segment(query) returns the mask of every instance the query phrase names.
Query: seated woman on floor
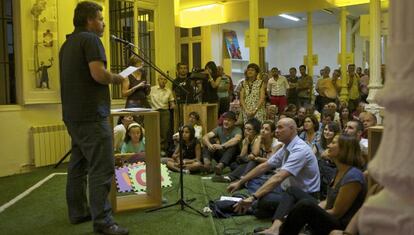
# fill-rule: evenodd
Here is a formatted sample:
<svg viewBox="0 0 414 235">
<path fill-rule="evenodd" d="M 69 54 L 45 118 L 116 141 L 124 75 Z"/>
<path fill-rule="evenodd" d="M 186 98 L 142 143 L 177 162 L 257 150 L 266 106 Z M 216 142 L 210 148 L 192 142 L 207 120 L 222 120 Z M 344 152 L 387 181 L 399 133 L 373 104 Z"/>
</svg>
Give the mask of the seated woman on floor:
<svg viewBox="0 0 414 235">
<path fill-rule="evenodd" d="M 315 155 L 317 156 L 321 180 L 321 185 L 320 196 L 319 194 L 321 200 L 326 198 L 327 191 L 329 183 L 330 183 L 335 175 L 336 167 L 334 163 L 329 159 L 327 146 L 331 143 L 333 139 L 336 135 L 340 134 L 340 129 L 339 124 L 335 122 L 332 122 L 324 126 L 323 132 L 320 138 L 317 142 L 314 148 Z"/>
<path fill-rule="evenodd" d="M 144 131 L 141 125 L 137 123 L 133 122 L 135 123 L 132 123 L 128 126 L 124 141 L 121 148 L 121 153 L 140 153 L 145 151 L 145 142 Z"/>
<path fill-rule="evenodd" d="M 328 123 L 330 124 L 325 125 L 322 133 L 320 138 L 316 143 L 314 147 L 314 151 L 316 156 L 319 158 L 328 158 L 328 153 L 327 149 L 328 145 L 332 142 L 333 138 L 340 133 L 340 129 L 339 124 L 335 122 Z"/>
<path fill-rule="evenodd" d="M 222 176 L 218 180 L 216 176 L 211 180 L 218 182 L 231 182 L 239 179 L 245 175 L 251 170 L 259 164 L 264 162 L 278 150 L 283 144 L 277 140 L 274 136 L 276 127 L 272 121 L 264 121 L 261 127 L 260 134 L 258 135 L 254 144 L 253 149 L 251 153 L 247 155 L 249 161 L 245 164 L 240 165 L 234 170 L 226 176 Z M 245 135 L 247 139 L 250 133 L 246 133 L 246 127 L 249 128 L 249 120 L 245 125 Z"/>
<path fill-rule="evenodd" d="M 260 121 L 255 118 L 251 118 L 244 125 L 244 138 L 242 142 L 242 147 L 240 153 L 236 158 L 236 161 L 230 164 L 230 168 L 233 170 L 228 176 L 217 175 L 212 178 L 212 181 L 217 182 L 230 182 L 234 180 L 239 179 L 246 169 L 246 167 L 249 165 L 250 168 L 250 159 L 259 154 L 260 141 L 259 140 L 260 125 L 261 125 Z"/>
<path fill-rule="evenodd" d="M 299 137 L 303 140 L 313 149 L 317 142 L 319 134 L 318 129 L 319 131 L 319 123 L 317 119 L 314 115 L 307 115 L 304 120 L 303 131 L 300 135 L 299 133 Z"/>
<path fill-rule="evenodd" d="M 183 171 L 187 173 L 191 173 L 198 172 L 203 169 L 203 165 L 201 162 L 201 146 L 199 140 L 195 136 L 195 129 L 190 125 L 185 125 L 182 130 L 183 146 L 182 153 L 183 167 Z M 162 162 L 166 164 L 169 169 L 176 172 L 180 171 L 180 146 L 178 145 L 176 149 L 171 158 L 162 158 Z"/>
<path fill-rule="evenodd" d="M 363 163 L 358 140 L 354 137 L 343 135 L 336 135 L 328 147 L 328 157 L 335 163 L 337 170 L 335 177 L 329 186 L 327 200 L 317 204 L 317 200 L 309 195 L 298 189 L 292 190 L 287 190 L 282 200 L 273 217 L 273 223 L 271 227 L 263 231 L 255 234 L 269 234 L 292 235 L 298 234 L 306 224 L 313 234 L 326 235 L 335 229 L 344 229 L 350 221 L 353 216 L 359 209 L 364 201 L 367 190 L 367 187 L 364 175 L 360 169 Z M 299 203 L 294 205 L 295 201 Z"/>
</svg>

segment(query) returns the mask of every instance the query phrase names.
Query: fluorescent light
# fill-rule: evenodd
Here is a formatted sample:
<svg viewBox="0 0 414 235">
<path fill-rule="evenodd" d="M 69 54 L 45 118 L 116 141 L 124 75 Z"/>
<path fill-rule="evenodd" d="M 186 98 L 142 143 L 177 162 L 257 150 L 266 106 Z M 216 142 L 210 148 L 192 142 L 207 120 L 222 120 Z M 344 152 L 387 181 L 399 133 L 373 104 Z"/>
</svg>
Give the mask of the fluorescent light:
<svg viewBox="0 0 414 235">
<path fill-rule="evenodd" d="M 285 14 L 281 14 L 278 16 L 294 21 L 299 21 L 300 19 L 296 17 L 289 15 Z"/>
<path fill-rule="evenodd" d="M 324 8 L 326 9 L 322 9 L 322 11 L 328 14 L 333 15 L 334 14 L 332 10 L 328 9 Z"/>
<path fill-rule="evenodd" d="M 214 3 L 212 4 L 204 5 L 196 7 L 194 7 L 181 10 L 183 11 L 198 11 L 209 10 L 218 6 L 222 4 Z"/>
</svg>

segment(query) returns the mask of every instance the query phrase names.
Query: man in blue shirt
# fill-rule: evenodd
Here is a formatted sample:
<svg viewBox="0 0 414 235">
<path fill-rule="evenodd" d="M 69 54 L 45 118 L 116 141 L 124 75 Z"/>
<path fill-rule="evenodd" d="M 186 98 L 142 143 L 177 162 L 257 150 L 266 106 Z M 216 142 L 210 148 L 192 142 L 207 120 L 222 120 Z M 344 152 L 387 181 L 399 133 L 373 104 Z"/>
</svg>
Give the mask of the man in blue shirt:
<svg viewBox="0 0 414 235">
<path fill-rule="evenodd" d="M 69 219 L 72 224 L 78 224 L 92 219 L 95 232 L 106 234 L 128 234 L 128 229 L 120 227 L 113 221 L 110 204 L 108 198 L 114 172 L 114 162 L 112 138 L 112 129 L 108 120 L 110 113 L 110 96 L 108 84 L 119 84 L 125 79 L 119 75 L 110 73 L 106 69 L 106 58 L 105 51 L 100 38 L 103 34 L 105 26 L 102 15 L 102 7 L 96 3 L 84 1 L 79 3 L 75 9 L 73 22 L 75 27 L 74 33 L 68 35 L 59 53 L 60 63 L 60 74 L 63 120 L 72 139 L 72 152 L 68 168 L 66 195 Z M 89 188 L 89 199 L 85 191 Z"/>
<path fill-rule="evenodd" d="M 295 121 L 290 118 L 283 118 L 277 123 L 276 136 L 280 142 L 284 143 L 284 147 L 280 149 L 266 162 L 259 165 L 251 171 L 242 179 L 231 184 L 227 188 L 230 193 L 242 187 L 246 183 L 262 175 L 272 169 L 277 169 L 275 174 L 268 178 L 258 190 L 249 197 L 241 201 L 235 205 L 235 212 L 245 212 L 252 204 L 256 200 L 258 200 L 258 206 L 266 204 L 278 204 L 280 197 L 280 192 L 291 186 L 297 187 L 310 194 L 317 193 L 320 189 L 320 178 L 317 160 L 311 148 L 302 140 L 297 135 L 297 127 Z"/>
</svg>

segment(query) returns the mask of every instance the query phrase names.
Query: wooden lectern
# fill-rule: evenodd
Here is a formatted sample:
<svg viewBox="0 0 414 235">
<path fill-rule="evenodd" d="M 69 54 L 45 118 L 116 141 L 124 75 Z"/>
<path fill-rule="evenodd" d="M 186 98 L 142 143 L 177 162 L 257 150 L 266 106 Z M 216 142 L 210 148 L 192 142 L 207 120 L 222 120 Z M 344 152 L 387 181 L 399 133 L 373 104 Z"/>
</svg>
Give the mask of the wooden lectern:
<svg viewBox="0 0 414 235">
<path fill-rule="evenodd" d="M 134 115 L 139 115 L 144 117 L 145 136 L 146 142 L 145 150 L 146 172 L 146 194 L 137 195 L 135 194 L 121 196 L 117 196 L 117 189 L 115 179 L 113 179 L 111 191 L 109 195 L 113 211 L 116 212 L 145 208 L 156 207 L 161 205 L 161 183 L 160 160 L 160 141 L 159 118 L 159 113 L 156 111 L 142 109 L 142 111 L 111 110 L 110 123 L 113 124 L 113 119 L 115 116 Z M 133 110 L 139 110 L 137 109 L 130 109 Z"/>
<path fill-rule="evenodd" d="M 376 153 L 379 148 L 382 138 L 382 136 L 384 128 L 383 126 L 374 126 L 368 128 L 368 162 L 370 162 L 374 157 Z M 368 189 L 370 189 L 374 183 L 374 180 L 370 177 L 368 177 Z"/>
</svg>

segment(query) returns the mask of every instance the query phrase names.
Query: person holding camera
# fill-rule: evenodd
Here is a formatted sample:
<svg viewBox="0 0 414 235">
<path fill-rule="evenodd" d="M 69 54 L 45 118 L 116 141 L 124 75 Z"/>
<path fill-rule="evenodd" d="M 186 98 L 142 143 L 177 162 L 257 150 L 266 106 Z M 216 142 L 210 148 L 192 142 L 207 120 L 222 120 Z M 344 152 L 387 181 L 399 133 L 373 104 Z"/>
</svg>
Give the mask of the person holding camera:
<svg viewBox="0 0 414 235">
<path fill-rule="evenodd" d="M 204 73 L 209 76 L 206 76 L 202 81 L 202 102 L 205 103 L 215 103 L 217 104 L 219 100 L 217 93 L 217 89 L 221 81 L 221 78 L 218 74 L 217 67 L 215 63 L 216 62 L 210 61 L 205 65 L 205 68 Z"/>
</svg>

